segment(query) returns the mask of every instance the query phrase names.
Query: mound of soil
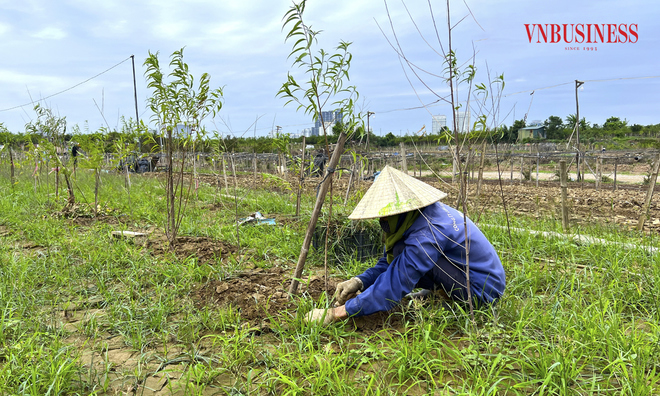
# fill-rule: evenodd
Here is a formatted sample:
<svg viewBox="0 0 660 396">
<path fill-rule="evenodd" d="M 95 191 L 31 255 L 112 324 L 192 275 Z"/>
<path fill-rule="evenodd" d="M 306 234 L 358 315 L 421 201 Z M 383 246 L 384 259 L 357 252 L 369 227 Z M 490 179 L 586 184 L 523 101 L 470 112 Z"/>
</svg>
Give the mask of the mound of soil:
<svg viewBox="0 0 660 396">
<path fill-rule="evenodd" d="M 179 259 L 184 260 L 191 256 L 195 256 L 199 264 L 208 264 L 212 265 L 230 256 L 235 255 L 238 251 L 237 247 L 226 242 L 205 237 L 180 236 L 176 238 L 176 243 L 173 249 L 174 253 Z M 161 256 L 169 252 L 169 243 L 165 235 L 161 234 L 156 234 L 149 237 L 146 242 L 146 246 L 154 255 Z"/>
<path fill-rule="evenodd" d="M 266 270 L 260 268 L 239 273 L 233 277 L 225 280 L 208 282 L 192 294 L 193 301 L 198 308 L 208 305 L 215 305 L 223 307 L 231 306 L 239 311 L 242 319 L 247 322 L 264 330 L 270 329 L 273 321 L 285 322 L 285 317 L 297 316 L 298 312 L 297 298 L 289 298 L 288 289 L 290 277 L 286 275 L 284 269 L 277 267 Z M 351 329 L 361 331 L 375 331 L 388 327 L 400 327 L 403 317 L 399 312 L 389 313 L 379 313 L 365 317 L 351 319 L 346 323 Z M 299 294 L 317 301 L 322 293 L 326 292 L 324 279 L 318 275 L 303 279 L 299 287 Z M 337 284 L 344 279 L 329 278 L 327 294 L 333 295 Z"/>
</svg>

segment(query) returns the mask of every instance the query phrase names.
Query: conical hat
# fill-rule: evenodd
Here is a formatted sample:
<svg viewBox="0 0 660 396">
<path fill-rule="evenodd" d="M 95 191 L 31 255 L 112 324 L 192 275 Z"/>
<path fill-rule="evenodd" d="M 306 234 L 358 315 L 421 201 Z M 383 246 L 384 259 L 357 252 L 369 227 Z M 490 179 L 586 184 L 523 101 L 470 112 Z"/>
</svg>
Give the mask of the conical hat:
<svg viewBox="0 0 660 396">
<path fill-rule="evenodd" d="M 385 166 L 376 180 L 366 193 L 348 218 L 352 220 L 378 218 L 398 214 L 425 207 L 446 197 L 447 194 L 427 184 L 389 166 Z"/>
</svg>

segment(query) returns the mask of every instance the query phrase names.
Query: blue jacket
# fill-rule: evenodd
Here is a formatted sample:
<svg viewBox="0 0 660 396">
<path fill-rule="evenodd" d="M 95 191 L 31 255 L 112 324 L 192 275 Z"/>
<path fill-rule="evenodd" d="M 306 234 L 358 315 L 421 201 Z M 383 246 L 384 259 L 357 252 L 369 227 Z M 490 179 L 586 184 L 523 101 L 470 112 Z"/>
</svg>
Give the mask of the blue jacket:
<svg viewBox="0 0 660 396">
<path fill-rule="evenodd" d="M 444 204 L 437 202 L 422 209 L 421 214 L 409 229 L 405 232 L 401 241 L 403 245 L 399 254 L 395 256 L 391 264 L 387 263 L 386 254 L 379 260 L 376 265 L 357 277 L 363 282 L 364 291 L 356 297 L 347 301 L 345 307 L 349 315 L 354 316 L 368 315 L 376 312 L 389 310 L 407 294 L 413 290 L 421 278 L 432 269 L 440 257 L 444 257 L 459 266 L 465 271 L 466 266 L 465 251 L 465 237 L 463 217 L 462 213 Z M 473 300 L 489 303 L 501 296 L 505 288 L 505 273 L 495 249 L 472 221 L 467 219 L 469 246 L 470 281 Z"/>
</svg>

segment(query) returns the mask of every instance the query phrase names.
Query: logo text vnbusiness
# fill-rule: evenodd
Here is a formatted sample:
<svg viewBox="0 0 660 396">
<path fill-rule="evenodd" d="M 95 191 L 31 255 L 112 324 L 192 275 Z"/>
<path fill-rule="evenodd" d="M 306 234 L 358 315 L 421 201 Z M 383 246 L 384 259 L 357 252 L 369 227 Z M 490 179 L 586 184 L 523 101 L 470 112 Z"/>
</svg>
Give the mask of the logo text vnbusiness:
<svg viewBox="0 0 660 396">
<path fill-rule="evenodd" d="M 524 24 L 529 42 L 532 43 L 565 43 L 569 44 L 574 43 L 584 44 L 613 43 L 636 43 L 639 38 L 637 24 Z"/>
</svg>

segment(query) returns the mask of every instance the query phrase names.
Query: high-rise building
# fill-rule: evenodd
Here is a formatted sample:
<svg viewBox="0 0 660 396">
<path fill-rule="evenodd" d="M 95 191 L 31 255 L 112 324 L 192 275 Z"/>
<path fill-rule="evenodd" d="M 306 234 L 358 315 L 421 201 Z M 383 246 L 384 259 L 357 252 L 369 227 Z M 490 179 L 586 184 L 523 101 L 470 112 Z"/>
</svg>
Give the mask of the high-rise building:
<svg viewBox="0 0 660 396">
<path fill-rule="evenodd" d="M 458 112 L 457 115 L 457 126 L 458 132 L 462 134 L 466 133 L 471 129 L 470 126 L 470 113 L 468 109 L 467 111 L 463 112 Z"/>
<path fill-rule="evenodd" d="M 446 115 L 434 115 L 436 116 L 432 116 L 432 134 L 439 134 L 446 126 L 446 122 L 447 118 Z"/>
<path fill-rule="evenodd" d="M 315 126 L 311 128 L 311 134 L 314 136 L 318 136 L 322 135 L 323 131 L 323 127 L 321 122 L 326 125 L 326 130 L 330 133 L 332 128 L 336 123 L 341 121 L 343 117 L 342 111 L 338 110 L 333 111 L 322 111 L 320 117 L 315 122 Z"/>
</svg>

